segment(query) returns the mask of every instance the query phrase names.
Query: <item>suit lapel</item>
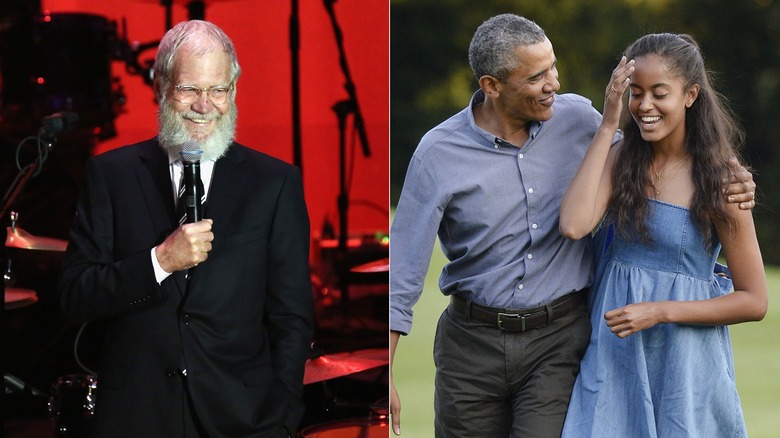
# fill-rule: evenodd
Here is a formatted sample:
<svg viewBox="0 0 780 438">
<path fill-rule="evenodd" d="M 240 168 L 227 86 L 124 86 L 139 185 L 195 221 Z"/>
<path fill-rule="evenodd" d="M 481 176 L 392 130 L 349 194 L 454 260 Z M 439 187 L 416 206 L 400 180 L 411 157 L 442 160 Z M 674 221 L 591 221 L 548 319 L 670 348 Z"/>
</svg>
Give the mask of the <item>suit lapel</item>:
<svg viewBox="0 0 780 438">
<path fill-rule="evenodd" d="M 228 221 L 240 199 L 241 193 L 245 184 L 246 175 L 241 172 L 242 164 L 244 158 L 234 143 L 228 150 L 225 156 L 217 160 L 215 164 L 205 210 L 204 216 L 214 220 L 213 231 L 216 239 L 226 235 Z"/>
<path fill-rule="evenodd" d="M 171 181 L 168 156 L 155 139 L 142 144 L 139 150 L 139 159 L 143 165 L 137 167 L 136 175 L 140 190 L 144 197 L 147 211 L 154 230 L 160 234 L 158 238 L 161 242 L 170 232 L 178 226 L 178 222 L 175 212 L 173 187 Z M 181 295 L 185 295 L 186 283 L 183 272 L 176 272 L 172 275 Z"/>
<path fill-rule="evenodd" d="M 146 147 L 140 149 L 139 156 L 143 166 L 138 167 L 136 174 L 141 191 L 145 199 L 151 220 L 156 230 L 169 230 L 174 223 L 173 187 L 171 183 L 168 157 L 155 140 L 145 144 Z"/>
</svg>

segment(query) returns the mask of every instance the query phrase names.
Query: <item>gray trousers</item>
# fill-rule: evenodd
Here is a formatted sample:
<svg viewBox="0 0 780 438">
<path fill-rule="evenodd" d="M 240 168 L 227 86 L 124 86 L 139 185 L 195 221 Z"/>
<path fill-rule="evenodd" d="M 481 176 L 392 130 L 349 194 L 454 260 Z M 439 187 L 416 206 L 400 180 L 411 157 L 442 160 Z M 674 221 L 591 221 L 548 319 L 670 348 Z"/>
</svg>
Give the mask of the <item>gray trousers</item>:
<svg viewBox="0 0 780 438">
<path fill-rule="evenodd" d="M 579 368 L 579 364 L 589 341 L 591 327 L 587 314 L 586 306 L 583 304 L 576 309 L 558 317 L 546 326 L 522 332 L 507 332 L 483 322 L 474 321 L 448 307 L 440 317 L 434 341 L 434 359 L 437 370 L 435 384 L 435 429 L 437 438 L 560 437 L 570 395 Z"/>
</svg>

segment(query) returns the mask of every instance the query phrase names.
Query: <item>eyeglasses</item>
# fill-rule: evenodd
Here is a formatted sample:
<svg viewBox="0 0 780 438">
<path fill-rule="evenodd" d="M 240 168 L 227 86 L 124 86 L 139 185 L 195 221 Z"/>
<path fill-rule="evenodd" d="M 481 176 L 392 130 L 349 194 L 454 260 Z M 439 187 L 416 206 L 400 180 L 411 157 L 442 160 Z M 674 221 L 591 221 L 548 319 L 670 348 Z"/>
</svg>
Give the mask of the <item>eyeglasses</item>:
<svg viewBox="0 0 780 438">
<path fill-rule="evenodd" d="M 173 99 L 183 104 L 193 104 L 200 98 L 202 93 L 206 92 L 209 100 L 215 105 L 222 105 L 226 103 L 229 96 L 234 89 L 234 85 L 226 86 L 215 86 L 208 88 L 200 88 L 190 85 L 175 85 Z"/>
</svg>

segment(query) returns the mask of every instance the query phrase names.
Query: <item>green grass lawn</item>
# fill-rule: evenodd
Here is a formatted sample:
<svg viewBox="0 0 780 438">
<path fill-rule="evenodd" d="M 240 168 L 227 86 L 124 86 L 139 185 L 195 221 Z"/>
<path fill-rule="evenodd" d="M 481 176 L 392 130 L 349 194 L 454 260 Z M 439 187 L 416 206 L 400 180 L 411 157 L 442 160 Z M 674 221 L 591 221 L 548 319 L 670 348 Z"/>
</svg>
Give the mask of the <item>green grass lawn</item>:
<svg viewBox="0 0 780 438">
<path fill-rule="evenodd" d="M 780 290 L 780 268 L 768 267 L 766 271 L 770 294 L 770 307 L 766 317 L 762 322 L 739 324 L 731 327 L 737 382 L 750 438 L 773 438 L 778 436 L 780 428 L 780 343 L 777 338 L 780 333 L 780 301 L 772 292 Z M 449 301 L 438 291 L 438 276 L 445 260 L 437 244 L 426 281 L 425 291 L 414 309 L 415 315 L 412 333 L 402 338 L 397 351 L 393 371 L 402 403 L 402 436 L 410 438 L 424 438 L 433 437 L 433 383 L 434 369 L 432 355 L 433 336 L 438 317 Z"/>
</svg>

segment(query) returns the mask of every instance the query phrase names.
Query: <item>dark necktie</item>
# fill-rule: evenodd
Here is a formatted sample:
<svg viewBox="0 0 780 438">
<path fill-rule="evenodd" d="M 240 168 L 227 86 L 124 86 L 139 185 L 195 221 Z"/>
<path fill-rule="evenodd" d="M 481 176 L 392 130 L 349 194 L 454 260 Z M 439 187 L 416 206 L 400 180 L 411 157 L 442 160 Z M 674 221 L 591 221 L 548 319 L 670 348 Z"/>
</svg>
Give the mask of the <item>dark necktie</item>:
<svg viewBox="0 0 780 438">
<path fill-rule="evenodd" d="M 179 226 L 185 223 L 187 218 L 186 213 L 186 207 L 185 185 L 183 179 L 183 172 L 182 177 L 180 181 L 178 193 L 177 208 L 177 215 L 179 218 Z M 202 180 L 198 179 L 198 192 L 203 194 L 201 198 L 201 212 L 205 210 L 206 194 L 203 185 Z"/>
</svg>

